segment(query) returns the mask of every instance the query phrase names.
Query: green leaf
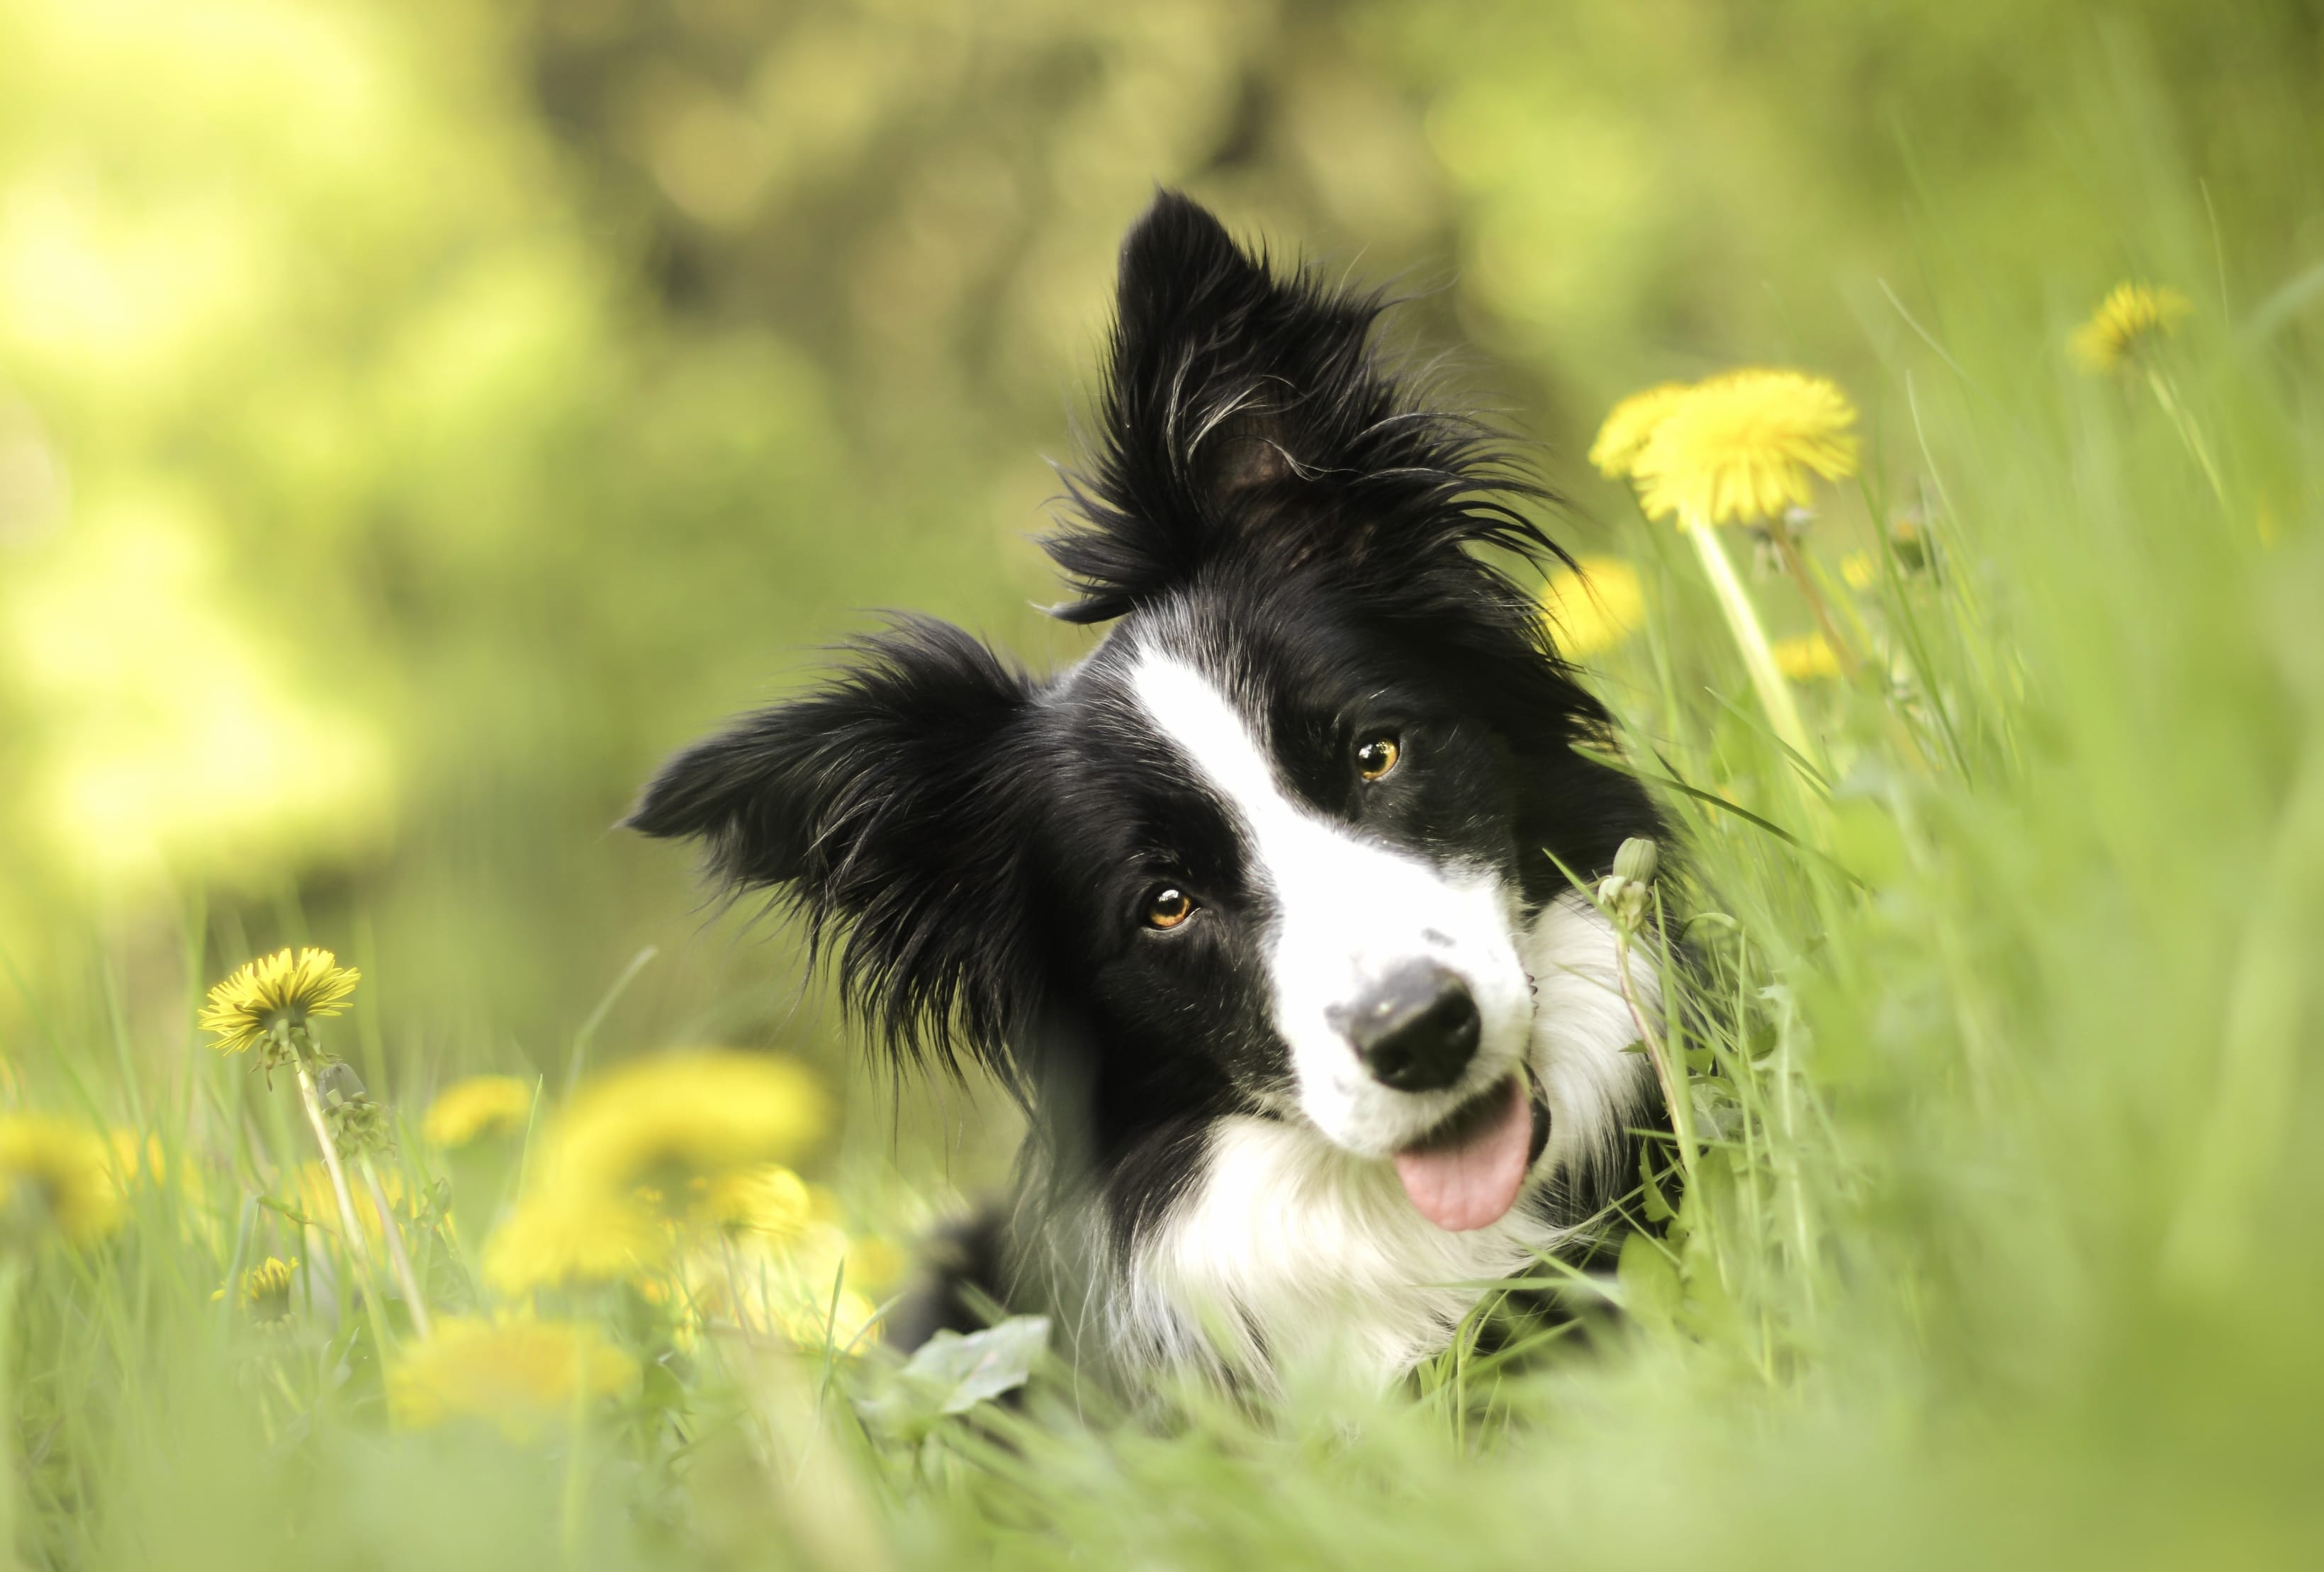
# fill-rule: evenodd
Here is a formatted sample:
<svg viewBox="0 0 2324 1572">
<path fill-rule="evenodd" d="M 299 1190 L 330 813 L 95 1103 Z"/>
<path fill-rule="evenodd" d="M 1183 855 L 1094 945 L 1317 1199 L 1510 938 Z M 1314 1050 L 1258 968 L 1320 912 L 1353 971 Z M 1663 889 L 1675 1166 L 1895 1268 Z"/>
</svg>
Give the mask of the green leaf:
<svg viewBox="0 0 2324 1572">
<path fill-rule="evenodd" d="M 943 1417 L 961 1414 L 1023 1385 L 1047 1345 L 1051 1321 L 1044 1316 L 1010 1317 L 986 1329 L 964 1336 L 949 1330 L 938 1332 L 913 1354 L 885 1391 L 859 1405 L 865 1418 L 889 1431 L 908 1437 L 923 1434 Z"/>
<path fill-rule="evenodd" d="M 1020 1386 L 1028 1379 L 1033 1364 L 1047 1348 L 1051 1323 L 1047 1317 L 1021 1316 L 1009 1318 L 985 1330 L 965 1336 L 940 1331 L 915 1353 L 905 1367 L 906 1375 L 943 1392 L 936 1411 L 954 1415 Z"/>
<path fill-rule="evenodd" d="M 1641 1233 L 1629 1235 L 1622 1246 L 1617 1270 L 1617 1280 L 1623 1291 L 1623 1308 L 1642 1323 L 1655 1327 L 1667 1327 L 1674 1319 L 1683 1297 L 1677 1269 L 1664 1247 L 1651 1235 Z"/>
<path fill-rule="evenodd" d="M 1652 1170 L 1647 1144 L 1640 1142 L 1638 1170 L 1641 1180 L 1641 1201 L 1645 1215 L 1649 1222 L 1659 1224 L 1670 1221 L 1676 1215 L 1661 1188 Z"/>
</svg>

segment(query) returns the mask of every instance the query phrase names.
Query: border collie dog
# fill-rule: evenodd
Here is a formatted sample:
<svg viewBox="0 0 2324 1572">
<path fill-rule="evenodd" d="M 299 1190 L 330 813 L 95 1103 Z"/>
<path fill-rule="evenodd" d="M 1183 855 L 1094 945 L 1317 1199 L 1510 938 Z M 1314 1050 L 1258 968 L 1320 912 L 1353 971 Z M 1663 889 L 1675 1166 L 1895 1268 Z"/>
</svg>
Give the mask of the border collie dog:
<svg viewBox="0 0 2324 1572">
<path fill-rule="evenodd" d="M 1384 302 L 1243 251 L 1205 208 L 1165 192 L 1126 238 L 1093 455 L 1069 480 L 1071 519 L 1045 543 L 1073 592 L 1054 615 L 1109 629 L 1085 659 L 1053 677 L 1030 677 L 954 626 L 911 619 L 857 644 L 846 670 L 816 691 L 747 717 L 669 762 L 627 822 L 650 836 L 698 839 L 725 887 L 770 891 L 799 911 L 858 1020 L 903 1065 L 983 1063 L 1021 1093 L 1035 1116 L 1019 1194 L 982 1289 L 1012 1308 L 1056 1310 L 1080 1346 L 1137 1382 L 1175 1372 L 1268 1384 L 1291 1362 L 1328 1356 L 1388 1383 L 1443 1346 L 1489 1283 L 1565 1247 L 1634 1184 L 1629 1132 L 1663 1115 L 1618 977 L 1614 931 L 1574 883 L 1607 872 L 1624 837 L 1656 833 L 1655 812 L 1633 780 L 1576 754 L 1605 719 L 1558 657 L 1531 598 L 1489 560 L 1557 553 L 1516 505 L 1526 491 L 1485 426 L 1430 406 L 1373 343 Z M 1640 966 L 1633 991 L 1655 1010 L 1653 976 Z"/>
</svg>

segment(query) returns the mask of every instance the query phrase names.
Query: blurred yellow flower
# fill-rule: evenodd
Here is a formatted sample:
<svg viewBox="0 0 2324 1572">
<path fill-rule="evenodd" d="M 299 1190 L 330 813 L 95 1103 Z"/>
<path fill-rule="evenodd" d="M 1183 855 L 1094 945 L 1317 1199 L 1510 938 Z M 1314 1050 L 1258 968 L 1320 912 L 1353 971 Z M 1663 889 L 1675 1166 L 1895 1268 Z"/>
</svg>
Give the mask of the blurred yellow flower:
<svg viewBox="0 0 2324 1572">
<path fill-rule="evenodd" d="M 881 1293 L 902 1279 L 911 1262 L 908 1252 L 891 1241 L 876 1235 L 867 1235 L 851 1241 L 844 1256 L 846 1281 L 872 1294 Z"/>
<path fill-rule="evenodd" d="M 1855 409 L 1834 383 L 1794 371 L 1751 368 L 1709 379 L 1688 391 L 1656 425 L 1632 465 L 1645 510 L 1654 517 L 1676 513 L 1683 527 L 1773 518 L 1812 501 L 1813 479 L 1837 480 L 1856 473 Z"/>
<path fill-rule="evenodd" d="M 872 1326 L 879 1313 L 872 1300 L 834 1270 L 836 1257 L 804 1260 L 795 1253 L 739 1245 L 722 1250 L 697 1252 L 687 1259 L 686 1269 L 688 1317 L 697 1325 L 729 1326 L 755 1337 L 780 1337 L 800 1347 L 849 1349 Z"/>
<path fill-rule="evenodd" d="M 521 1134 L 530 1120 L 534 1098 L 533 1082 L 512 1076 L 490 1075 L 467 1077 L 444 1089 L 430 1105 L 423 1121 L 422 1137 L 430 1144 L 446 1149 L 464 1146 L 486 1134 Z"/>
<path fill-rule="evenodd" d="M 2126 282 L 2118 284 L 2098 307 L 2092 317 L 2075 332 L 2070 342 L 2071 350 L 2086 369 L 2097 375 L 2113 371 L 2157 338 L 2169 335 L 2193 307 L 2186 296 L 2170 288 Z"/>
<path fill-rule="evenodd" d="M 124 1201 L 140 1191 L 166 1198 L 163 1214 L 173 1217 L 180 1233 L 187 1240 L 218 1244 L 222 1225 L 211 1205 L 208 1180 L 196 1150 L 182 1147 L 175 1162 L 169 1161 L 161 1135 L 116 1125 L 106 1130 L 114 1184 Z"/>
<path fill-rule="evenodd" d="M 829 1113 L 824 1095 L 804 1068 L 785 1059 L 726 1051 L 697 1051 L 644 1059 L 607 1072 L 587 1084 L 549 1125 L 533 1184 L 488 1244 L 483 1269 L 493 1287 L 511 1296 L 568 1282 L 632 1280 L 661 1268 L 693 1228 L 715 1225 L 743 1234 L 789 1236 L 807 1227 L 814 1214 L 809 1188 L 780 1162 L 801 1152 L 825 1127 Z"/>
<path fill-rule="evenodd" d="M 330 1233 L 340 1229 L 336 1194 L 327 1168 L 318 1160 L 299 1164 L 291 1173 L 292 1193 L 288 1198 L 294 1208 L 313 1225 Z M 401 1225 L 409 1225 L 413 1220 L 413 1207 L 409 1204 L 402 1171 L 395 1166 L 384 1166 L 377 1170 L 382 1188 Z M 382 1237 L 381 1220 L 365 1186 L 356 1181 L 354 1186 L 355 1213 L 365 1234 L 374 1240 Z"/>
<path fill-rule="evenodd" d="M 1640 578 L 1630 563 L 1609 557 L 1585 557 L 1578 559 L 1578 569 L 1560 567 L 1545 582 L 1541 597 L 1545 615 L 1554 632 L 1557 647 L 1567 658 L 1581 658 L 1618 645 L 1644 621 L 1644 594 Z"/>
<path fill-rule="evenodd" d="M 650 1185 L 675 1193 L 694 1178 L 795 1159 L 822 1133 L 829 1120 L 826 1099 L 807 1070 L 788 1059 L 727 1051 L 700 1051 L 644 1059 L 606 1072 L 584 1087 L 554 1123 L 545 1164 L 545 1181 L 555 1188 L 577 1186 L 602 1196 L 623 1196 Z"/>
<path fill-rule="evenodd" d="M 1840 565 L 1842 578 L 1850 587 L 1860 591 L 1868 589 L 1878 579 L 1877 563 L 1870 552 L 1854 551 L 1843 557 Z"/>
<path fill-rule="evenodd" d="M 261 1329 L 273 1330 L 287 1325 L 291 1316 L 290 1292 L 294 1275 L 300 1263 L 296 1256 L 287 1261 L 269 1255 L 264 1262 L 243 1273 L 237 1300 Z M 212 1300 L 224 1299 L 224 1289 L 213 1292 Z"/>
<path fill-rule="evenodd" d="M 1775 640 L 1772 646 L 1775 663 L 1784 676 L 1796 680 L 1805 680 L 1835 676 L 1841 670 L 1836 652 L 1821 633 Z"/>
<path fill-rule="evenodd" d="M 0 1114 L 0 1243 L 13 1234 L 32 1235 L 51 1227 L 70 1244 L 88 1244 L 112 1233 L 122 1221 L 123 1207 L 113 1172 L 111 1149 L 106 1137 L 93 1129 L 66 1120 L 38 1114 Z"/>
<path fill-rule="evenodd" d="M 808 1187 L 794 1171 L 779 1164 L 763 1164 L 700 1181 L 699 1210 L 712 1222 L 723 1227 L 784 1238 L 798 1236 L 814 1218 L 814 1206 Z"/>
<path fill-rule="evenodd" d="M 433 1337 L 409 1344 L 386 1377 L 391 1418 L 401 1429 L 429 1428 L 462 1417 L 489 1420 L 512 1440 L 528 1441 L 570 1414 L 576 1398 L 612 1396 L 624 1392 L 639 1379 L 639 1365 L 629 1355 L 607 1343 L 595 1326 L 572 1322 L 515 1320 L 490 1323 L 470 1318 L 448 1318 L 438 1321 Z"/>
<path fill-rule="evenodd" d="M 1610 479 L 1629 476 L 1634 462 L 1657 428 L 1690 391 L 1686 384 L 1673 383 L 1661 384 L 1624 399 L 1609 412 L 1587 456 L 1590 462 Z"/>
<path fill-rule="evenodd" d="M 113 1171 L 123 1188 L 143 1179 L 157 1186 L 167 1182 L 165 1154 L 158 1135 L 142 1133 L 127 1126 L 109 1127 L 106 1136 L 111 1153 Z"/>
<path fill-rule="evenodd" d="M 199 1029 L 217 1035 L 216 1049 L 229 1053 L 244 1051 L 262 1041 L 279 1023 L 302 1027 L 309 1019 L 340 1014 L 361 977 L 357 969 L 339 967 L 332 951 L 310 948 L 293 952 L 290 948 L 249 962 L 211 989 L 198 1021 Z"/>
<path fill-rule="evenodd" d="M 523 1197 L 489 1239 L 481 1265 L 485 1280 L 497 1291 L 512 1297 L 569 1284 L 618 1282 L 655 1270 L 669 1258 L 674 1243 L 669 1231 L 635 1196 L 550 1189 Z"/>
</svg>

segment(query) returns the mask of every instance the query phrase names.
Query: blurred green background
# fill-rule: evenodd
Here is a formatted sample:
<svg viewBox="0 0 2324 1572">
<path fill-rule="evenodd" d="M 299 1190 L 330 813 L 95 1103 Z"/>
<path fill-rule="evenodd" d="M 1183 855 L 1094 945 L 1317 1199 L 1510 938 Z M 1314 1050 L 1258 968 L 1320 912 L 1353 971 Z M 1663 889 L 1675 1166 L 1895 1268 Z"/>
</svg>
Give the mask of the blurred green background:
<svg viewBox="0 0 2324 1572">
<path fill-rule="evenodd" d="M 1943 285 L 2041 333 L 2128 275 L 2243 293 L 2324 254 L 2324 16 L 2308 4 L 2029 5 L 2015 0 L 1268 5 L 1252 0 L 458 4 L 447 0 L 14 0 L 0 8 L 0 1031 L 21 1026 L 44 974 L 107 968 L 159 1052 L 183 1042 L 186 987 L 273 943 L 310 937 L 364 966 L 375 1059 L 408 1087 L 447 1065 L 555 1070 L 616 977 L 654 947 L 600 1033 L 607 1051 L 679 1040 L 782 1043 L 838 1066 L 837 1025 L 779 929 L 712 919 L 680 854 L 607 829 L 666 750 L 812 676 L 825 647 L 894 606 L 951 616 L 1044 665 L 1083 645 L 1033 608 L 1055 596 L 1034 536 L 1100 350 L 1115 243 L 1159 181 L 1185 186 L 1272 247 L 1415 292 L 1398 327 L 1529 439 L 1575 504 L 1561 533 L 1586 548 L 1623 504 L 1578 463 L 1605 405 L 1642 383 L 1748 359 L 1808 364 L 1860 389 L 1874 446 L 1909 444 L 1908 414 L 1872 397 L 1878 347 L 1920 331 Z M 913 1114 L 987 1170 L 1007 1142 L 989 1102 L 936 1099 Z"/>
</svg>

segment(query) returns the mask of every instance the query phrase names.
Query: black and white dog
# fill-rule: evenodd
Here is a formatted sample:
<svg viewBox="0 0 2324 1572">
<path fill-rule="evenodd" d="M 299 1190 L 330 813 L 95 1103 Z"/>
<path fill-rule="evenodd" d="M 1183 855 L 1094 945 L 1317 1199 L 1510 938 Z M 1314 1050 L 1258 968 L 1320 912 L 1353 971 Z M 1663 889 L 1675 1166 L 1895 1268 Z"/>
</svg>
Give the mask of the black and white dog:
<svg viewBox="0 0 2324 1572">
<path fill-rule="evenodd" d="M 1604 718 L 1559 660 L 1528 596 L 1473 550 L 1541 557 L 1555 549 L 1513 505 L 1522 492 L 1484 427 L 1429 407 L 1383 364 L 1372 337 L 1383 303 L 1244 253 L 1206 209 L 1166 193 L 1127 237 L 1093 461 L 1070 483 L 1075 519 L 1046 543 L 1075 594 L 1055 615 L 1111 627 L 1085 660 L 1052 678 L 1031 678 L 951 625 L 912 620 L 862 643 L 852 668 L 819 691 L 748 717 L 670 761 L 628 821 L 650 836 L 700 838 L 719 880 L 785 896 L 833 955 L 849 1003 L 903 1063 L 983 1061 L 1028 1096 L 1038 1130 L 994 1292 L 1006 1301 L 1048 1296 L 1084 1346 L 1134 1375 L 1191 1368 L 1265 1381 L 1288 1360 L 1332 1356 L 1388 1382 L 1443 1346 L 1489 1282 L 1563 1246 L 1633 1183 L 1626 1132 L 1661 1116 L 1605 919 L 1568 878 L 1605 873 L 1624 837 L 1655 833 L 1655 813 L 1631 779 L 1576 754 Z"/>
</svg>

